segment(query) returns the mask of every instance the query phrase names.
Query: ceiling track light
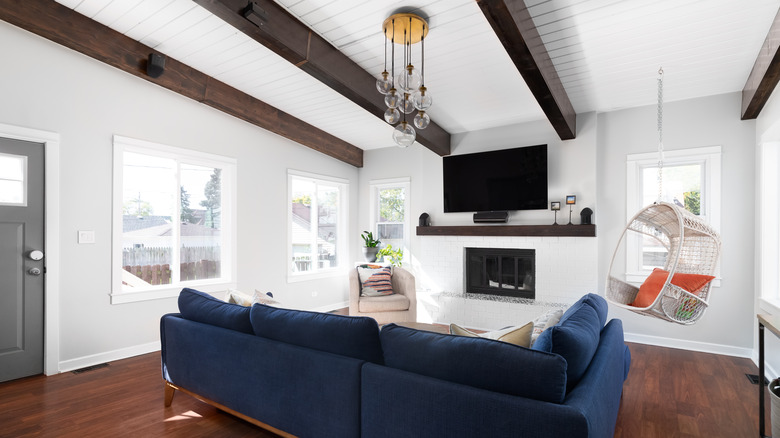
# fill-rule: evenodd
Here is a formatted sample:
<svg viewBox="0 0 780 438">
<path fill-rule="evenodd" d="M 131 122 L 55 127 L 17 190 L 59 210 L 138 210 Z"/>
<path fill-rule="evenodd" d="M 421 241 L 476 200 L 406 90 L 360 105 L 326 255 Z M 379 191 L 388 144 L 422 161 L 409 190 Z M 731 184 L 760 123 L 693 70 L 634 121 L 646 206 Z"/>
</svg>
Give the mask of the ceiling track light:
<svg viewBox="0 0 780 438">
<path fill-rule="evenodd" d="M 377 90 L 386 96 L 384 100 L 388 108 L 384 115 L 386 121 L 392 125 L 401 122 L 394 128 L 393 139 L 397 145 L 404 148 L 413 144 L 416 139 L 416 132 L 414 126 L 418 129 L 425 129 L 430 123 L 430 118 L 426 111 L 432 104 L 432 99 L 425 85 L 424 78 L 424 41 L 429 29 L 428 24 L 425 19 L 415 14 L 409 13 L 398 13 L 390 16 L 383 22 L 383 31 L 385 38 L 385 58 L 384 69 L 376 83 Z M 396 76 L 395 71 L 395 44 L 403 45 L 403 61 L 401 70 Z M 420 58 L 421 70 L 416 69 L 412 62 L 412 46 L 420 42 Z M 391 42 L 391 72 L 387 71 L 387 40 Z M 414 112 L 418 111 L 411 123 L 407 122 L 406 115 Z"/>
</svg>

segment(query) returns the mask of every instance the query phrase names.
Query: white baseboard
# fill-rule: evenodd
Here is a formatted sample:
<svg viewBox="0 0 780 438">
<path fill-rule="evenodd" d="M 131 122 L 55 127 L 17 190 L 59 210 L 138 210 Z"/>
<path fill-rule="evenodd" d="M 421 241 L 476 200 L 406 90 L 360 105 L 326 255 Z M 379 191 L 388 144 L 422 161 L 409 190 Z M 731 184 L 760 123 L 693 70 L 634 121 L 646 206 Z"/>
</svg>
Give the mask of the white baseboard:
<svg viewBox="0 0 780 438">
<path fill-rule="evenodd" d="M 97 354 L 59 362 L 59 372 L 66 372 L 108 362 L 127 358 L 139 355 L 150 353 L 161 349 L 161 345 L 160 341 L 119 349 Z"/>
<path fill-rule="evenodd" d="M 311 309 L 306 309 L 314 312 L 319 312 L 324 313 L 344 308 L 349 306 L 349 301 L 342 302 L 334 303 L 331 304 Z"/>
<path fill-rule="evenodd" d="M 626 342 L 631 342 L 680 349 L 710 353 L 739 357 L 752 358 L 753 354 L 753 349 L 736 347 L 732 346 L 692 341 L 654 336 L 629 333 L 624 333 L 624 338 Z"/>
</svg>

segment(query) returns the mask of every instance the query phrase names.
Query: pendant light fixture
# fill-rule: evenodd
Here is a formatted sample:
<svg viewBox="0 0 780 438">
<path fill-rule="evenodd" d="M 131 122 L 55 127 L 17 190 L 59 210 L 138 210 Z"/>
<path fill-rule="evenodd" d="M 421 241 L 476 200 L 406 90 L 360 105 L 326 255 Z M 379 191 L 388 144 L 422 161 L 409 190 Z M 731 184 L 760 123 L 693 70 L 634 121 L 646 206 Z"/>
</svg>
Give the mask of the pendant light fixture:
<svg viewBox="0 0 780 438">
<path fill-rule="evenodd" d="M 424 75 L 424 39 L 428 32 L 428 23 L 420 16 L 410 13 L 398 13 L 390 16 L 383 22 L 383 31 L 385 38 L 385 57 L 384 70 L 376 83 L 377 90 L 386 96 L 384 100 L 388 108 L 384 115 L 386 121 L 393 126 L 400 121 L 394 130 L 393 138 L 397 145 L 404 148 L 413 144 L 416 138 L 416 132 L 412 124 L 419 129 L 425 129 L 430 123 L 430 118 L 426 111 L 432 104 L 432 99 L 425 86 Z M 412 45 L 419 42 L 421 49 L 421 70 L 416 69 L 412 62 Z M 403 48 L 403 59 L 401 71 L 395 75 L 395 44 L 401 44 Z M 387 40 L 391 41 L 391 71 L 387 71 Z M 411 114 L 417 110 L 412 123 L 408 122 L 406 116 Z"/>
</svg>

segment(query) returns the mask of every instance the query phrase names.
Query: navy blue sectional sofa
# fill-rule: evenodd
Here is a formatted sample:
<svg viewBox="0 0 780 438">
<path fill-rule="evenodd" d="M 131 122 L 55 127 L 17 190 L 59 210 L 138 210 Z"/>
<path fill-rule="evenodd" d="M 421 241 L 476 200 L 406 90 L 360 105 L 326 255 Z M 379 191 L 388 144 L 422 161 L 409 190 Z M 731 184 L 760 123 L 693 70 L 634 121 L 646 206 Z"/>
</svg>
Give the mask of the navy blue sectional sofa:
<svg viewBox="0 0 780 438">
<path fill-rule="evenodd" d="M 305 437 L 559 437 L 608 437 L 613 435 L 624 381 L 630 365 L 630 353 L 624 343 L 621 320 L 606 321 L 607 304 L 599 295 L 586 295 L 566 311 L 557 326 L 544 331 L 531 349 L 487 339 L 438 334 L 390 324 L 380 330 L 373 319 L 282 309 L 256 304 L 250 308 L 226 303 L 197 291 L 185 288 L 179 296 L 180 314 L 168 314 L 161 318 L 162 368 L 166 394 L 165 401 L 167 407 L 178 389 L 247 420 L 281 434 Z"/>
</svg>

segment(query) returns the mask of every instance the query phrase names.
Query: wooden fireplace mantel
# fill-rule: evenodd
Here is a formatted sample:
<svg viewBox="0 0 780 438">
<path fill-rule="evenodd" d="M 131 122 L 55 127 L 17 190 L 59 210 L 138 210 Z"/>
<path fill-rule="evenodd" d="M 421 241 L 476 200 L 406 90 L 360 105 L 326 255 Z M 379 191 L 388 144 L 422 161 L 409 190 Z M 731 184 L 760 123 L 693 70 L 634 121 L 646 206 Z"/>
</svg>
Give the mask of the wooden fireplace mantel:
<svg viewBox="0 0 780 438">
<path fill-rule="evenodd" d="M 424 227 L 418 226 L 415 233 L 419 236 L 528 236 L 551 237 L 596 237 L 596 227 L 594 223 L 590 225 L 475 225 L 453 226 L 430 226 Z"/>
</svg>

